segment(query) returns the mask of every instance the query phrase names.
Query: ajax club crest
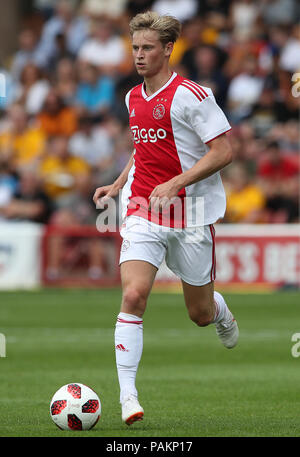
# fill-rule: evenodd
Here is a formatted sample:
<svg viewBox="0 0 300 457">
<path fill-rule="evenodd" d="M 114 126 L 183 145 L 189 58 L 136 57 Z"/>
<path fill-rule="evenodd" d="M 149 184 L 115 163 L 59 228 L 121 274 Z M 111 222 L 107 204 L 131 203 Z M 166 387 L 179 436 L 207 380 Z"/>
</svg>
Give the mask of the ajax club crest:
<svg viewBox="0 0 300 457">
<path fill-rule="evenodd" d="M 154 119 L 159 120 L 163 118 L 165 114 L 165 108 L 163 104 L 158 104 L 154 107 L 153 111 L 153 115 Z"/>
</svg>

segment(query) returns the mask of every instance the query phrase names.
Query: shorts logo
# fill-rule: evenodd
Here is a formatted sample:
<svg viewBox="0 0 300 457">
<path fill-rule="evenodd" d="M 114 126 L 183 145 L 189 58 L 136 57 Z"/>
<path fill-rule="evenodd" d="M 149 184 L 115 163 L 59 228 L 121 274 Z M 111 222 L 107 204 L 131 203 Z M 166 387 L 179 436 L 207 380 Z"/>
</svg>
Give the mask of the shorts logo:
<svg viewBox="0 0 300 457">
<path fill-rule="evenodd" d="M 159 120 L 163 118 L 165 114 L 165 108 L 163 104 L 159 104 L 155 106 L 153 110 L 153 115 L 154 119 Z"/>
<path fill-rule="evenodd" d="M 123 240 L 122 244 L 121 249 L 122 252 L 126 252 L 129 249 L 130 245 L 130 241 L 128 240 Z"/>
</svg>

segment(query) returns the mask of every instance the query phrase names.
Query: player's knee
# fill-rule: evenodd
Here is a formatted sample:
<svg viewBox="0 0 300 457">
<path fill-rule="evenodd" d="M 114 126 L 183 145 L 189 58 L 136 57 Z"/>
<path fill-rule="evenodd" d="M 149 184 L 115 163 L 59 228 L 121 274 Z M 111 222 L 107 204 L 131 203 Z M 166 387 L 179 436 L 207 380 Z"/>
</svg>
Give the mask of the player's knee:
<svg viewBox="0 0 300 457">
<path fill-rule="evenodd" d="M 141 290 L 135 287 L 129 287 L 124 290 L 123 296 L 122 309 L 126 312 L 132 314 L 141 316 L 144 313 L 146 305 L 147 298 L 145 293 Z"/>
</svg>

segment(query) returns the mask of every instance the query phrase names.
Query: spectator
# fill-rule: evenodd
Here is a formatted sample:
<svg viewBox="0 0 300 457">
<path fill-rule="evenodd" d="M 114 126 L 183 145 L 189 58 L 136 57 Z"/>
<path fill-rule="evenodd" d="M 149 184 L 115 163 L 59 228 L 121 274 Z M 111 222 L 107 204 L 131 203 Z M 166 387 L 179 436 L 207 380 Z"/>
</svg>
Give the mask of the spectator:
<svg viewBox="0 0 300 457">
<path fill-rule="evenodd" d="M 275 91 L 268 87 L 264 87 L 262 91 L 260 97 L 251 109 L 250 113 L 247 117 L 255 129 L 256 133 L 258 137 L 266 136 L 276 122 L 278 122 L 285 118 L 286 114 L 286 109 L 284 103 L 276 99 Z"/>
<path fill-rule="evenodd" d="M 262 188 L 266 197 L 266 222 L 271 223 L 277 223 L 296 222 L 299 215 L 299 161 L 297 157 L 294 161 L 294 157 L 283 154 L 277 141 L 273 141 L 268 144 L 263 158 L 260 164 L 258 171 Z"/>
<path fill-rule="evenodd" d="M 6 206 L 10 202 L 12 197 L 17 189 L 18 181 L 16 177 L 10 169 L 9 163 L 4 160 L 0 162 L 0 221 L 3 217 L 1 214 L 1 208 Z"/>
<path fill-rule="evenodd" d="M 262 16 L 265 23 L 269 25 L 288 25 L 299 19 L 299 6 L 297 6 L 296 0 L 264 0 L 261 2 Z"/>
<path fill-rule="evenodd" d="M 97 67 L 91 64 L 86 63 L 81 65 L 79 77 L 79 83 L 77 91 L 76 100 L 78 106 L 81 113 L 92 115 L 96 117 L 105 114 L 112 106 L 114 99 L 114 84 L 111 78 L 101 74 Z"/>
<path fill-rule="evenodd" d="M 154 0 L 128 0 L 127 3 L 127 10 L 130 16 L 132 17 L 141 12 L 143 12 L 151 9 L 153 4 Z"/>
<path fill-rule="evenodd" d="M 130 128 L 127 126 L 122 129 L 122 130 L 118 136 L 115 149 L 116 155 L 115 159 L 116 165 L 116 175 L 119 176 L 127 164 L 133 149 L 133 145 L 132 136 Z"/>
<path fill-rule="evenodd" d="M 37 58 L 39 63 L 42 67 L 47 68 L 51 59 L 55 58 L 58 51 L 57 44 L 57 36 L 65 35 L 66 43 L 66 48 L 69 53 L 75 56 L 84 41 L 88 35 L 88 22 L 86 18 L 81 16 L 76 16 L 71 0 L 58 0 L 54 16 L 46 22 L 43 28 L 41 38 L 37 48 Z"/>
<path fill-rule="evenodd" d="M 230 3 L 228 0 L 201 0 L 200 4 L 199 5 L 199 14 L 204 17 L 206 17 L 211 13 L 215 13 L 220 14 L 226 17 L 230 16 L 229 15 L 229 11 Z"/>
<path fill-rule="evenodd" d="M 35 33 L 30 29 L 25 29 L 20 32 L 19 37 L 19 48 L 13 57 L 11 67 L 11 76 L 15 82 L 19 81 L 24 67 L 29 63 L 37 64 L 37 51 L 36 53 L 37 39 Z"/>
<path fill-rule="evenodd" d="M 105 181 L 109 181 L 112 177 L 112 172 L 114 168 L 114 144 L 111 137 L 106 129 L 100 124 L 95 124 L 91 117 L 80 117 L 78 131 L 70 138 L 69 147 L 70 152 L 73 156 L 82 158 L 84 160 L 91 166 L 95 173 L 107 171 L 108 176 Z M 102 183 L 104 180 L 103 175 L 101 181 Z"/>
<path fill-rule="evenodd" d="M 300 69 L 300 24 L 295 24 L 292 29 L 292 35 L 286 37 L 286 41 L 284 45 L 281 50 L 280 56 L 279 63 L 280 68 L 289 72 L 294 73 Z"/>
<path fill-rule="evenodd" d="M 280 69 L 288 72 L 292 73 L 300 68 L 300 60 L 299 56 L 300 50 L 300 27 L 297 23 L 292 27 L 281 25 L 273 26 L 269 28 L 269 44 L 268 42 L 269 52 L 274 58 L 274 53 L 278 58 L 278 67 L 276 70 Z"/>
<path fill-rule="evenodd" d="M 183 32 L 172 53 L 171 61 L 174 71 L 201 84 L 212 88 L 218 103 L 230 118 L 232 129 L 229 134 L 237 166 L 225 170 L 225 182 L 231 211 L 226 216 L 231 222 L 299 222 L 299 119 L 300 97 L 296 97 L 291 74 L 300 72 L 300 48 L 299 7 L 295 0 L 235 0 L 231 2 L 224 0 L 179 1 L 159 0 L 112 0 L 108 3 L 101 0 L 59 0 L 55 3 L 43 0 L 36 7 L 47 7 L 39 18 L 46 18 L 42 27 L 29 17 L 19 36 L 19 47 L 11 59 L 10 71 L 2 65 L 0 84 L 0 207 L 8 204 L 15 189 L 19 174 L 28 166 L 41 172 L 49 197 L 58 210 L 62 210 L 59 220 L 63 221 L 69 203 L 73 215 L 73 203 L 81 193 L 78 177 L 88 176 L 91 185 L 110 184 L 124 167 L 133 148 L 124 98 L 129 89 L 142 82 L 133 65 L 131 40 L 128 33 L 129 17 L 152 7 L 186 18 L 183 23 Z"/>
<path fill-rule="evenodd" d="M 233 147 L 235 160 L 242 162 L 245 168 L 252 179 L 255 179 L 257 171 L 257 165 L 260 159 L 265 147 L 265 141 L 261 138 L 257 138 L 253 124 L 247 121 L 241 122 L 239 126 L 234 128 L 232 132 L 230 132 L 230 140 Z"/>
<path fill-rule="evenodd" d="M 270 180 L 264 181 L 262 184 L 266 199 L 265 212 L 265 223 L 297 223 L 299 220 L 299 175 L 282 183 L 283 185 L 279 187 Z"/>
<path fill-rule="evenodd" d="M 200 19 L 195 17 L 189 24 L 186 29 L 187 48 L 182 57 L 180 64 L 182 66 L 187 70 L 187 76 L 191 79 L 197 77 L 197 72 L 206 72 L 205 68 L 200 68 L 201 62 L 199 62 L 199 54 L 207 57 L 209 53 L 211 54 L 208 62 L 202 62 L 211 65 L 213 60 L 213 66 L 221 72 L 224 65 L 227 59 L 227 53 L 223 49 L 212 43 L 207 43 L 210 40 L 204 39 L 205 28 Z"/>
<path fill-rule="evenodd" d="M 240 163 L 236 162 L 227 169 L 225 181 L 227 190 L 227 210 L 225 216 L 225 221 L 232 223 L 252 223 L 263 222 L 263 212 L 265 205 L 265 198 L 263 193 L 259 187 L 250 178 L 244 166 Z"/>
<path fill-rule="evenodd" d="M 224 13 L 223 10 L 224 10 L 223 6 L 221 7 L 220 3 L 224 4 L 223 0 L 220 2 L 217 0 L 212 1 L 208 0 L 206 4 L 210 3 L 210 7 L 208 12 L 206 13 L 205 20 L 203 24 L 202 39 L 204 44 L 215 45 L 219 47 L 223 50 L 229 45 L 231 37 L 229 34 L 228 13 Z M 215 5 L 212 4 L 215 3 Z"/>
<path fill-rule="evenodd" d="M 223 109 L 225 105 L 228 87 L 228 82 L 226 77 L 221 68 L 219 69 L 217 51 L 213 46 L 203 45 L 195 49 L 194 56 L 195 72 L 191 75 L 191 79 L 204 86 L 211 88 L 218 103 Z"/>
<path fill-rule="evenodd" d="M 112 21 L 106 17 L 102 17 L 94 20 L 92 30 L 92 35 L 83 45 L 80 49 L 78 56 L 80 61 L 86 62 L 98 67 L 101 69 L 101 73 L 110 76 L 116 76 L 126 57 L 126 50 L 122 38 L 114 33 Z"/>
<path fill-rule="evenodd" d="M 299 97 L 295 97 L 293 91 L 293 84 L 292 77 L 291 73 L 285 71 L 278 68 L 278 64 L 272 71 L 266 76 L 264 85 L 265 89 L 272 91 L 275 102 L 275 109 L 278 122 L 283 123 L 288 122 L 291 120 L 299 120 L 300 99 Z"/>
<path fill-rule="evenodd" d="M 278 142 L 274 141 L 269 143 L 265 152 L 265 155 L 259 166 L 258 171 L 258 176 L 265 179 L 271 179 L 273 183 L 277 181 L 278 185 L 281 183 L 285 183 L 287 179 L 298 175 L 299 171 L 299 165 L 298 160 L 294 160 L 290 157 L 282 154 Z"/>
<path fill-rule="evenodd" d="M 290 120 L 284 124 L 282 137 L 280 140 L 280 145 L 284 153 L 288 154 L 292 154 L 299 159 L 299 153 L 300 153 L 299 149 L 300 139 L 299 122 L 296 120 Z"/>
<path fill-rule="evenodd" d="M 95 226 L 97 217 L 99 213 L 94 204 L 92 198 L 94 191 L 94 187 L 91 181 L 88 173 L 81 173 L 75 177 L 74 186 L 72 193 L 65 194 L 60 200 L 60 204 L 59 207 L 52 216 L 51 223 L 55 225 L 70 226 L 74 225 L 77 226 L 82 226 L 86 225 Z"/>
<path fill-rule="evenodd" d="M 78 238 L 74 239 L 58 234 L 50 237 L 49 246 L 49 257 L 48 268 L 46 273 L 48 280 L 57 280 L 61 275 L 61 268 L 63 263 L 74 263 L 85 253 L 88 258 L 88 275 L 91 280 L 99 280 L 105 273 L 107 266 L 106 259 L 107 255 L 104 243 L 98 237 L 83 239 Z M 91 184 L 89 174 L 85 173 L 76 176 L 74 189 L 72 193 L 67 195 L 60 200 L 60 207 L 53 215 L 50 223 L 56 227 L 69 228 L 88 225 L 95 226 L 96 220 L 98 213 L 92 200 L 94 188 Z"/>
<path fill-rule="evenodd" d="M 11 75 L 7 70 L 7 69 L 2 66 L 0 61 L 0 115 L 5 112 L 10 105 L 15 101 L 16 95 L 17 84 L 16 84 Z"/>
<path fill-rule="evenodd" d="M 46 194 L 59 206 L 59 198 L 73 192 L 75 186 L 76 178 L 79 176 L 90 172 L 88 164 L 81 158 L 70 155 L 68 147 L 68 138 L 62 136 L 52 137 L 49 143 L 48 152 L 41 164 L 39 172 L 44 182 Z"/>
<path fill-rule="evenodd" d="M 45 100 L 43 107 L 41 111 L 37 117 L 37 119 L 43 132 L 48 136 L 61 135 L 72 135 L 76 131 L 77 127 L 77 115 L 75 109 L 71 106 L 65 106 L 65 105 L 62 99 L 58 94 L 56 89 L 52 88 L 49 92 Z"/>
<path fill-rule="evenodd" d="M 199 17 L 194 17 L 184 23 L 182 27 L 182 33 L 178 40 L 175 42 L 174 47 L 170 59 L 170 64 L 173 66 L 180 64 L 185 53 L 190 49 L 196 48 L 202 43 L 201 40 L 202 25 L 201 21 Z M 186 61 L 184 64 L 189 72 L 192 73 L 194 69 L 194 63 L 192 58 L 192 63 Z"/>
<path fill-rule="evenodd" d="M 47 72 L 51 73 L 51 72 L 55 71 L 58 64 L 62 59 L 67 59 L 72 60 L 74 61 L 75 56 L 69 51 L 67 47 L 66 38 L 65 34 L 61 33 L 58 33 L 55 38 L 56 47 L 56 51 L 54 56 L 48 59 Z"/>
<path fill-rule="evenodd" d="M 242 72 L 231 80 L 228 90 L 228 103 L 229 115 L 233 122 L 239 122 L 248 116 L 253 106 L 258 100 L 261 94 L 263 87 L 263 78 L 257 74 L 257 59 L 253 55 L 248 57 L 244 60 Z"/>
<path fill-rule="evenodd" d="M 240 41 L 244 41 L 252 38 L 255 26 L 256 21 L 259 15 L 259 9 L 256 1 L 248 0 L 236 0 L 230 3 L 230 20 L 232 24 L 233 29 L 232 33 L 235 40 Z"/>
<path fill-rule="evenodd" d="M 6 160 L 13 165 L 14 168 L 18 169 L 22 167 L 30 165 L 32 166 L 40 160 L 44 152 L 46 139 L 44 134 L 38 126 L 33 122 L 29 123 L 28 116 L 24 108 L 21 105 L 15 104 L 10 106 L 8 113 L 8 126 L 0 135 L 0 140 L 1 160 Z"/>
<path fill-rule="evenodd" d="M 71 106 L 75 104 L 76 98 L 77 86 L 77 82 L 76 71 L 74 63 L 71 59 L 67 58 L 62 58 L 58 63 L 56 69 L 53 82 L 57 94 L 61 99 L 65 106 Z"/>
<path fill-rule="evenodd" d="M 177 18 L 181 23 L 195 16 L 197 12 L 198 5 L 196 0 L 155 0 L 153 5 L 152 10 L 157 12 L 158 14 L 163 15 L 170 14 Z"/>
<path fill-rule="evenodd" d="M 21 172 L 19 186 L 9 202 L 0 208 L 0 214 L 7 219 L 22 221 L 28 221 L 42 223 L 47 223 L 49 219 L 52 209 L 52 205 L 50 200 L 43 190 L 41 183 L 35 172 L 27 169 Z"/>
<path fill-rule="evenodd" d="M 28 114 L 33 115 L 38 114 L 41 109 L 47 95 L 50 89 L 50 85 L 46 78 L 44 78 L 42 72 L 36 65 L 32 63 L 27 63 L 24 67 L 21 73 L 20 79 L 20 83 L 16 91 L 16 101 L 24 106 Z"/>
<path fill-rule="evenodd" d="M 91 16 L 95 16 L 106 15 L 113 19 L 117 19 L 124 14 L 126 7 L 127 0 L 110 0 L 109 2 L 106 0 L 84 0 L 83 7 L 87 14 Z"/>
</svg>

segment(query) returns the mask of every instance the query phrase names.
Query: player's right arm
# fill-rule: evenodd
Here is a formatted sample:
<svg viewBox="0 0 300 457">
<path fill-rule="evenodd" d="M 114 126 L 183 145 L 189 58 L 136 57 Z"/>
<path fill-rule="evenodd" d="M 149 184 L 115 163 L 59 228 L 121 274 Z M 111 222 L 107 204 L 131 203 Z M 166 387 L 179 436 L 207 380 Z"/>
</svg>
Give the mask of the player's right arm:
<svg viewBox="0 0 300 457">
<path fill-rule="evenodd" d="M 97 188 L 93 196 L 93 200 L 96 206 L 100 204 L 104 204 L 110 199 L 108 198 L 113 198 L 117 196 L 119 192 L 124 186 L 128 178 L 128 174 L 133 164 L 134 151 L 131 155 L 129 160 L 126 166 L 120 175 L 113 184 L 100 187 Z"/>
</svg>

